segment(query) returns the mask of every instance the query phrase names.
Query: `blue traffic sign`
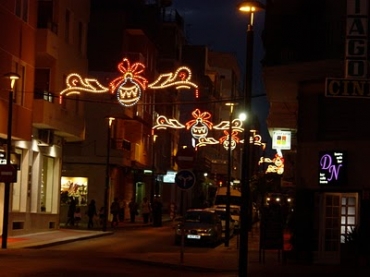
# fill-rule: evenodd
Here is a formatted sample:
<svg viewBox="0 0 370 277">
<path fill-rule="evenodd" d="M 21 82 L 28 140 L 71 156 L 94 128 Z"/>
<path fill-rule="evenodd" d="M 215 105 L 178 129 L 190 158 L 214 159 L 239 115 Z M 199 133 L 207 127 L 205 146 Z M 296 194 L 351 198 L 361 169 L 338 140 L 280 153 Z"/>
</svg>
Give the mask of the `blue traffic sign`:
<svg viewBox="0 0 370 277">
<path fill-rule="evenodd" d="M 185 190 L 189 189 L 194 185 L 196 180 L 195 176 L 193 172 L 189 170 L 179 170 L 175 177 L 175 182 L 177 186 L 181 189 Z"/>
</svg>

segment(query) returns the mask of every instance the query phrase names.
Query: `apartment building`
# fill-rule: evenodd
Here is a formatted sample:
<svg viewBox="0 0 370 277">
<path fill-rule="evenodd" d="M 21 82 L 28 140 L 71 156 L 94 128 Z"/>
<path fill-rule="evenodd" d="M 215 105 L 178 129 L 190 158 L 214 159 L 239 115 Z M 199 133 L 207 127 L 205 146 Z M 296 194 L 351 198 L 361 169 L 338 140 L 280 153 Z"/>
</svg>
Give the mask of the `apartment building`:
<svg viewBox="0 0 370 277">
<path fill-rule="evenodd" d="M 86 44 L 87 26 L 89 19 L 89 1 L 67 1 L 25 0 L 19 1 L 7 0 L 0 3 L 1 21 L 0 31 L 3 39 L 0 44 L 1 75 L 11 72 L 17 73 L 21 77 L 16 82 L 13 95 L 13 110 L 11 160 L 17 167 L 17 182 L 11 184 L 8 231 L 9 235 L 13 235 L 43 231 L 59 228 L 60 188 L 62 161 L 62 149 L 65 141 L 74 141 L 83 140 L 85 135 L 85 129 L 83 117 L 83 106 L 77 98 L 69 99 L 61 103 L 59 99 L 59 93 L 65 86 L 65 77 L 76 69 L 87 73 Z M 9 90 L 9 84 L 2 77 L 0 97 L 1 105 L 0 142 L 1 160 L 5 158 L 7 130 L 8 101 L 5 92 Z M 1 205 L 4 205 L 4 184 L 1 183 Z"/>
</svg>

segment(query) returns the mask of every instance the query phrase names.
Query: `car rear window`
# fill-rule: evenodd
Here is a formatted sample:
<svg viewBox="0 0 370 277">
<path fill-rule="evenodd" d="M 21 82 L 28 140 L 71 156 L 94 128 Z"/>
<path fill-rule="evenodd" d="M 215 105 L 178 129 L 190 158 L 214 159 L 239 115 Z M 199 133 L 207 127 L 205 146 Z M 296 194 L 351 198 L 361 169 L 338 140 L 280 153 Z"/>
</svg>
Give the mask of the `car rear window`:
<svg viewBox="0 0 370 277">
<path fill-rule="evenodd" d="M 204 212 L 188 212 L 185 216 L 185 221 L 188 222 L 207 223 L 214 223 L 214 217 L 212 213 Z"/>
</svg>

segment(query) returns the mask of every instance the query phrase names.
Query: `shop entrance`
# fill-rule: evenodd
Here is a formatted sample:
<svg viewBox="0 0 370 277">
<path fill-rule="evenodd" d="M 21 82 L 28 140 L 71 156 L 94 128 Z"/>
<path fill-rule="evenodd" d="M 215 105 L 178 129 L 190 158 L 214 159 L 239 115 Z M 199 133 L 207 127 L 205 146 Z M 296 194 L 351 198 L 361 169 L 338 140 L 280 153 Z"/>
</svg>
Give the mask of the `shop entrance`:
<svg viewBox="0 0 370 277">
<path fill-rule="evenodd" d="M 324 193 L 318 195 L 319 203 L 318 212 L 319 210 L 319 225 L 318 248 L 316 259 L 316 263 L 331 264 L 340 264 L 340 254 L 341 244 L 344 244 L 347 236 L 353 229 L 356 225 L 358 220 L 358 193 Z"/>
</svg>

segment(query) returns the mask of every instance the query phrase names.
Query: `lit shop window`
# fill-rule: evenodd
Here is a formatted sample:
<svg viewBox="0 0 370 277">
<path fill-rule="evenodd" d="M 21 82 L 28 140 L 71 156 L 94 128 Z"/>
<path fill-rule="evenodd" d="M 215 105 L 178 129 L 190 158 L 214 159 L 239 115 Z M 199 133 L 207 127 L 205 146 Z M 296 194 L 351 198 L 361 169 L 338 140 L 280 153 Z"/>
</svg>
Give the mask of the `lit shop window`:
<svg viewBox="0 0 370 277">
<path fill-rule="evenodd" d="M 64 177 L 64 175 L 61 179 L 61 204 L 68 204 L 71 199 L 75 200 L 77 205 L 87 205 L 87 200 L 88 182 L 88 178 L 84 177 Z"/>
<path fill-rule="evenodd" d="M 40 200 L 40 208 L 41 212 L 51 212 L 52 210 L 52 199 L 53 183 L 54 171 L 55 163 L 55 159 L 51 157 L 43 156 L 41 174 Z"/>
</svg>

